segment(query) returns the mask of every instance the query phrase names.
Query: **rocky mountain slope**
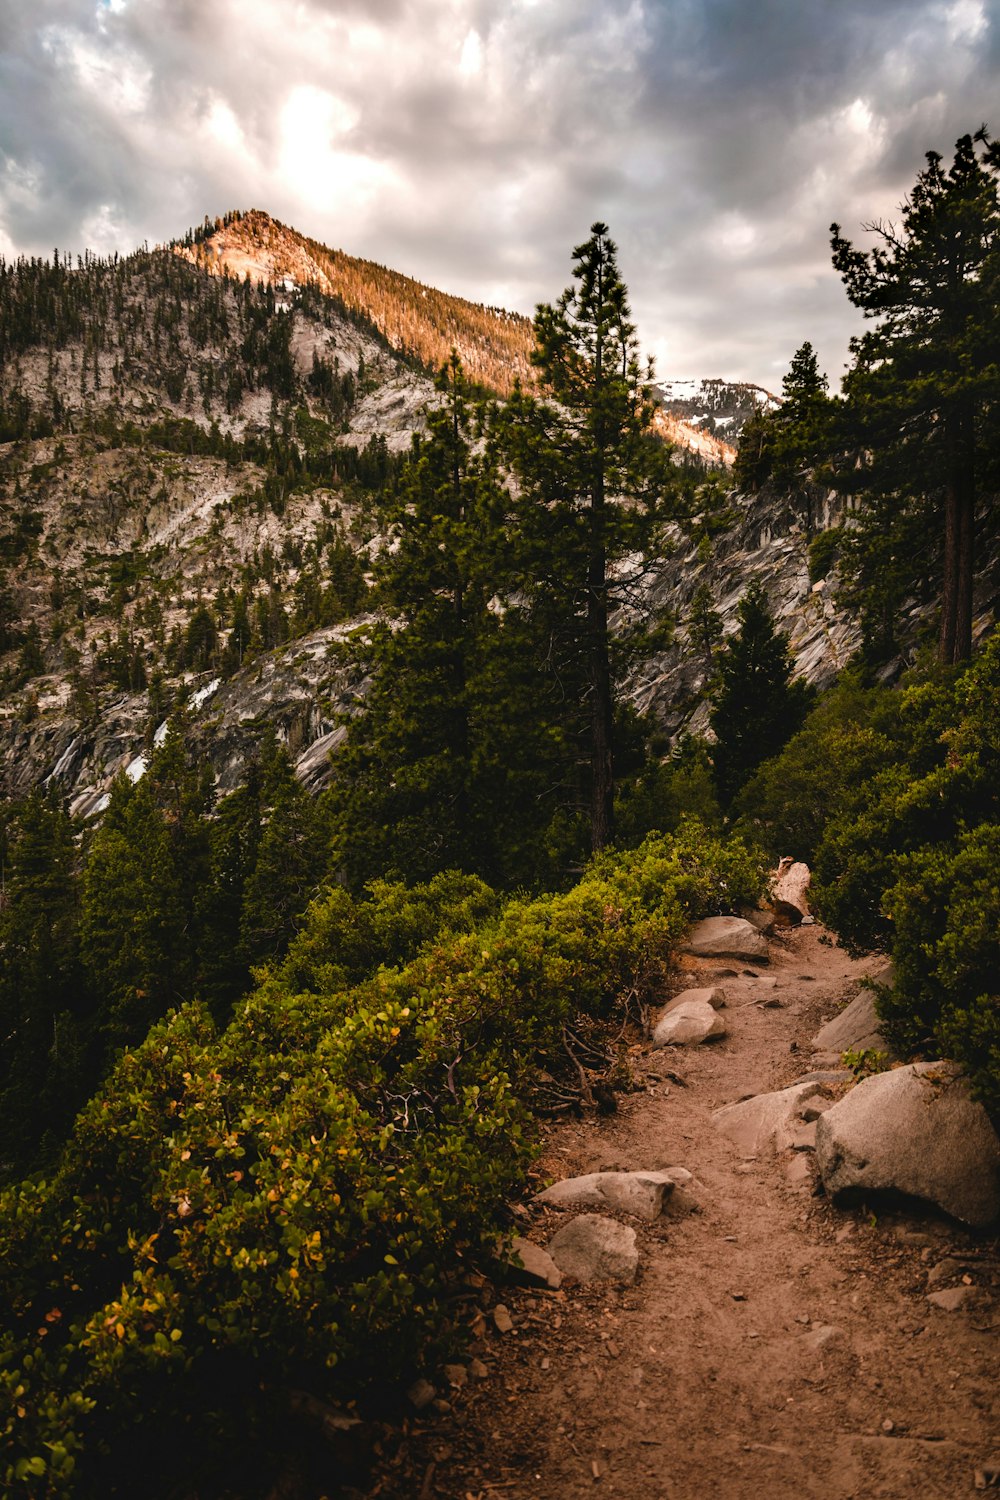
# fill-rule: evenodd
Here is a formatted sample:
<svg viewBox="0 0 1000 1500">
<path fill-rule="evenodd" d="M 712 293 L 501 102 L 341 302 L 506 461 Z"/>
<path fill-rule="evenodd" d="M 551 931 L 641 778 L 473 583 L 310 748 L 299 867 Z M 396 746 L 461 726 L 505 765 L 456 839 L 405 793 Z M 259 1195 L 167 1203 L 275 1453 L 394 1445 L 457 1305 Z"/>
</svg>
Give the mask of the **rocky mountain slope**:
<svg viewBox="0 0 1000 1500">
<path fill-rule="evenodd" d="M 665 413 L 684 424 L 731 446 L 736 443 L 746 421 L 757 412 L 774 410 L 781 404 L 779 398 L 758 385 L 745 382 L 731 382 L 720 378 L 660 380 L 654 387 L 655 398 Z"/>
<path fill-rule="evenodd" d="M 81 815 L 99 811 L 115 773 L 135 775 L 173 708 L 183 705 L 223 788 L 235 786 L 266 722 L 276 726 L 309 786 L 323 784 L 353 688 L 342 642 L 365 614 L 379 495 L 436 395 L 425 366 L 454 345 L 497 387 L 527 371 L 527 324 L 502 313 L 459 302 L 384 270 L 319 247 L 261 215 L 248 213 L 207 228 L 174 247 L 116 259 L 0 267 L 0 790 L 16 797 L 41 781 L 61 787 Z M 696 587 L 706 584 L 727 627 L 748 577 L 763 576 L 806 676 L 825 682 L 847 660 L 855 637 L 827 589 L 808 583 L 806 524 L 792 501 L 733 497 L 729 529 L 694 548 L 677 533 L 674 555 L 645 586 L 652 602 L 678 619 L 674 641 L 631 684 L 632 697 L 670 732 L 703 725 L 698 699 L 707 671 L 686 618 Z M 725 460 L 717 439 L 694 428 L 708 460 Z M 660 430 L 675 438 L 680 418 L 664 410 Z M 831 502 L 819 525 L 838 520 Z"/>
</svg>

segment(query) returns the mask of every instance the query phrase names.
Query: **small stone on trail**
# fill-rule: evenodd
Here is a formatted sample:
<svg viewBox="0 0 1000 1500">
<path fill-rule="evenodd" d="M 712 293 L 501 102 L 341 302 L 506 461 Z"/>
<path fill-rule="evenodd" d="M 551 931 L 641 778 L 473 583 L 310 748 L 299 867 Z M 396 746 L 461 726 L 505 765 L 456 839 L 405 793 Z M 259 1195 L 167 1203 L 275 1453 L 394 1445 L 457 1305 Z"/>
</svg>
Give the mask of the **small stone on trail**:
<svg viewBox="0 0 1000 1500">
<path fill-rule="evenodd" d="M 677 1185 L 691 1182 L 691 1176 L 682 1168 L 668 1168 L 662 1171 L 641 1171 L 629 1172 L 609 1171 L 592 1173 L 558 1182 L 536 1195 L 536 1201 L 553 1207 L 580 1206 L 618 1209 L 651 1221 L 659 1217 Z"/>
<path fill-rule="evenodd" d="M 453 1388 L 460 1389 L 466 1385 L 468 1377 L 468 1372 L 465 1366 L 460 1364 L 448 1364 L 443 1367 L 443 1373 Z"/>
<path fill-rule="evenodd" d="M 937 1286 L 940 1282 L 948 1280 L 957 1275 L 961 1269 L 961 1263 L 953 1258 L 946 1257 L 929 1270 L 927 1274 L 927 1285 L 931 1288 Z"/>
<path fill-rule="evenodd" d="M 847 1050 L 890 1052 L 889 1046 L 881 1032 L 881 1024 L 875 1009 L 875 997 L 870 989 L 862 989 L 856 997 L 838 1014 L 824 1024 L 814 1037 L 811 1045 L 815 1052 L 832 1052 L 838 1056 Z"/>
<path fill-rule="evenodd" d="M 513 1329 L 514 1325 L 507 1307 L 503 1304 L 497 1304 L 493 1311 L 493 1320 L 496 1328 L 499 1333 L 504 1334 L 510 1333 Z"/>
<path fill-rule="evenodd" d="M 549 1250 L 559 1269 L 584 1283 L 608 1280 L 630 1285 L 635 1281 L 639 1260 L 635 1231 L 613 1220 L 593 1215 L 579 1215 L 559 1230 L 550 1242 Z"/>
<path fill-rule="evenodd" d="M 687 1002 L 703 1003 L 709 1005 L 714 1009 L 724 1008 L 726 1004 L 726 995 L 724 989 L 720 986 L 689 988 L 684 990 L 670 1000 L 661 1013 L 661 1018 L 669 1014 Z"/>
<path fill-rule="evenodd" d="M 758 1095 L 748 1100 L 725 1106 L 712 1113 L 713 1124 L 734 1143 L 744 1156 L 751 1156 L 771 1147 L 780 1151 L 790 1148 L 806 1149 L 814 1143 L 815 1126 L 804 1124 L 802 1112 L 807 1103 L 824 1097 L 823 1085 L 814 1083 L 794 1085 L 778 1092 Z"/>
<path fill-rule="evenodd" d="M 804 863 L 786 857 L 781 859 L 774 875 L 771 894 L 776 913 L 795 924 L 800 923 L 809 915 L 807 894 L 811 878 L 809 867 Z"/>
<path fill-rule="evenodd" d="M 489 1373 L 488 1368 L 480 1359 L 474 1357 L 469 1361 L 468 1370 L 469 1375 L 474 1379 L 481 1380 L 487 1378 Z"/>
<path fill-rule="evenodd" d="M 709 1003 L 688 999 L 670 1009 L 657 1024 L 652 1034 L 652 1046 L 657 1048 L 673 1045 L 697 1045 L 709 1039 L 724 1036 L 728 1029 L 720 1014 Z"/>
<path fill-rule="evenodd" d="M 420 1378 L 411 1385 L 407 1392 L 407 1396 L 412 1405 L 418 1410 L 424 1409 L 435 1400 L 437 1393 L 435 1387 L 424 1378 Z"/>
<path fill-rule="evenodd" d="M 561 1274 L 549 1255 L 544 1249 L 521 1237 L 515 1237 L 511 1245 L 511 1259 L 520 1261 L 520 1265 L 512 1268 L 526 1280 L 543 1284 L 554 1290 L 558 1289 L 561 1284 Z"/>
<path fill-rule="evenodd" d="M 768 962 L 768 946 L 766 938 L 749 922 L 733 917 L 715 917 L 702 920 L 694 924 L 689 933 L 684 951 L 698 957 L 726 957 L 764 962 Z"/>
<path fill-rule="evenodd" d="M 926 1301 L 947 1312 L 956 1311 L 967 1305 L 975 1297 L 975 1288 L 968 1286 L 957 1286 L 929 1293 Z"/>
<path fill-rule="evenodd" d="M 882 1423 L 882 1431 L 887 1434 L 891 1434 L 895 1429 L 895 1425 L 892 1420 L 887 1418 Z"/>
</svg>

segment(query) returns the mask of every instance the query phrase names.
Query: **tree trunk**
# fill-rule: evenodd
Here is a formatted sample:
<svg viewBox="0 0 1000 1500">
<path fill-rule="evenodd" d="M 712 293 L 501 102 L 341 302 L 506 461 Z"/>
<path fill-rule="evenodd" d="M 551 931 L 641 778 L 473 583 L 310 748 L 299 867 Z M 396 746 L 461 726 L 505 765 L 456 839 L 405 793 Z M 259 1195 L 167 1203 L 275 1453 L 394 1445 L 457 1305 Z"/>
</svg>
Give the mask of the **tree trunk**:
<svg viewBox="0 0 1000 1500">
<path fill-rule="evenodd" d="M 938 654 L 941 664 L 950 665 L 955 662 L 956 619 L 958 588 L 958 567 L 959 505 L 957 492 L 954 484 L 949 484 L 945 495 L 944 518 L 944 543 L 940 633 Z"/>
<path fill-rule="evenodd" d="M 592 847 L 595 853 L 607 846 L 614 838 L 613 702 L 608 641 L 608 617 L 603 550 L 599 556 L 592 556 L 588 604 L 589 669 L 591 699 L 591 755 L 592 777 L 591 815 Z"/>
<path fill-rule="evenodd" d="M 962 410 L 948 417 L 949 474 L 945 498 L 944 527 L 944 551 L 939 658 L 944 665 L 956 665 L 971 657 L 974 574 L 975 502 L 974 438 L 972 413 Z"/>
</svg>

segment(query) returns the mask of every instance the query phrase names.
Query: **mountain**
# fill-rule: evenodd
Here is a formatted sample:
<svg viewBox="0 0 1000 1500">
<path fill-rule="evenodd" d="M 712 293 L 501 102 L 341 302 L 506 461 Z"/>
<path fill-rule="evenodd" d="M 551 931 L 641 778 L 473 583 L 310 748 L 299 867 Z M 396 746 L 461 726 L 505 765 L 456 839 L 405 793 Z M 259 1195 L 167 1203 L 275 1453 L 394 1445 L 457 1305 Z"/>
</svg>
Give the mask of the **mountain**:
<svg viewBox="0 0 1000 1500">
<path fill-rule="evenodd" d="M 168 246 L 123 257 L 0 263 L 0 793 L 18 797 L 40 782 L 62 789 L 81 816 L 100 811 L 115 773 L 138 777 L 172 710 L 181 707 L 223 790 L 239 784 L 265 724 L 275 727 L 307 785 L 322 786 L 357 688 L 343 643 L 372 607 L 370 561 L 378 542 L 380 498 L 437 396 L 429 372 L 455 345 L 480 379 L 498 389 L 530 373 L 527 321 L 435 291 L 408 278 L 317 245 L 260 213 L 229 216 Z M 695 687 L 684 651 L 683 600 L 696 574 L 731 595 L 744 563 L 716 575 L 701 553 L 689 562 L 680 536 L 674 558 L 646 587 L 677 598 L 682 624 L 667 655 L 651 662 L 633 694 L 671 730 L 688 721 Z M 792 506 L 740 499 L 748 546 L 767 569 L 779 613 L 803 597 L 805 532 Z M 841 659 L 839 615 L 824 603 L 821 639 L 804 630 L 808 672 L 820 675 Z M 710 461 L 726 460 L 720 440 L 695 422 L 681 415 L 664 405 L 656 420 L 667 437 L 688 431 Z M 718 390 L 715 416 L 727 415 Z"/>
<path fill-rule="evenodd" d="M 517 378 L 528 385 L 534 380 L 530 359 L 533 346 L 532 323 L 525 317 L 449 295 L 395 271 L 327 247 L 303 235 L 258 210 L 232 213 L 205 226 L 172 248 L 209 273 L 273 284 L 286 296 L 309 285 L 338 301 L 349 314 L 365 319 L 392 348 L 429 369 L 438 369 L 447 361 L 453 348 L 459 352 L 469 379 L 506 396 Z"/>
<path fill-rule="evenodd" d="M 724 443 L 735 453 L 734 446 L 747 419 L 760 410 L 775 410 L 781 403 L 779 397 L 752 383 L 727 381 L 720 378 L 705 379 L 675 379 L 659 381 L 653 388 L 654 399 L 665 413 L 679 422 L 688 430 L 693 429 Z"/>
</svg>

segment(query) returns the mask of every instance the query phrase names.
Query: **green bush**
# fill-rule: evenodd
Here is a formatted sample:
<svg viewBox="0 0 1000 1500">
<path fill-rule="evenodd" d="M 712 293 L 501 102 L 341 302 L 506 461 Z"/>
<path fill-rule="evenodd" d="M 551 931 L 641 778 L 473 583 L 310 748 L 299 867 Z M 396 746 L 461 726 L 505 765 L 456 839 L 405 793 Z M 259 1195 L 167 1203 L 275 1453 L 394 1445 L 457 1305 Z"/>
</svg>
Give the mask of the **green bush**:
<svg viewBox="0 0 1000 1500">
<path fill-rule="evenodd" d="M 443 876 L 416 891 L 381 885 L 352 906 L 336 891 L 314 903 L 287 963 L 265 974 L 224 1031 L 197 1005 L 174 1012 L 128 1053 L 81 1115 L 52 1180 L 25 1182 L 0 1194 L 0 1480 L 7 1495 L 45 1497 L 134 1495 L 162 1495 L 240 1454 L 263 1467 L 277 1454 L 292 1388 L 345 1399 L 409 1373 L 443 1344 L 450 1300 L 465 1270 L 496 1249 L 533 1150 L 534 1130 L 523 1096 L 577 1011 L 607 1014 L 622 996 L 654 983 L 687 919 L 757 898 L 764 873 L 754 853 L 690 825 L 619 857 L 603 855 L 565 895 L 513 901 L 493 916 L 491 893 L 466 877 Z M 398 968 L 374 965 L 386 958 L 421 950 Z"/>
<path fill-rule="evenodd" d="M 860 791 L 875 774 L 892 764 L 897 751 L 887 730 L 876 727 L 877 717 L 887 718 L 890 691 L 866 688 L 854 674 L 846 674 L 834 689 L 825 694 L 808 716 L 803 727 L 777 755 L 760 766 L 736 798 L 732 810 L 735 831 L 762 845 L 775 860 L 789 854 L 811 863 L 829 820 L 851 812 L 857 805 Z"/>
<path fill-rule="evenodd" d="M 808 552 L 808 575 L 811 585 L 827 577 L 839 558 L 843 534 L 842 527 L 832 527 L 815 535 L 810 542 Z"/>
<path fill-rule="evenodd" d="M 905 1048 L 943 1050 L 965 1065 L 979 1094 L 995 1117 L 1000 1117 L 1000 827 L 985 824 L 961 836 L 955 851 L 937 845 L 922 849 L 901 863 L 898 881 L 885 899 L 893 917 L 896 936 L 894 946 L 895 986 L 881 1006 L 892 1038 Z"/>
</svg>

